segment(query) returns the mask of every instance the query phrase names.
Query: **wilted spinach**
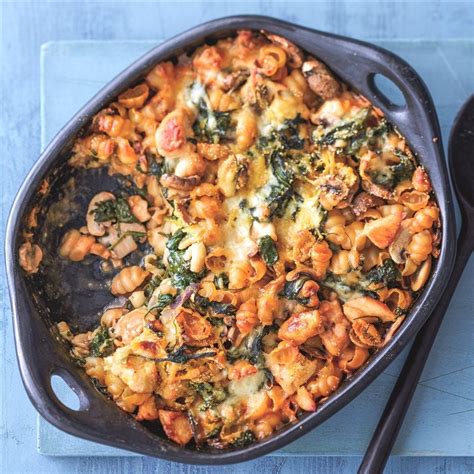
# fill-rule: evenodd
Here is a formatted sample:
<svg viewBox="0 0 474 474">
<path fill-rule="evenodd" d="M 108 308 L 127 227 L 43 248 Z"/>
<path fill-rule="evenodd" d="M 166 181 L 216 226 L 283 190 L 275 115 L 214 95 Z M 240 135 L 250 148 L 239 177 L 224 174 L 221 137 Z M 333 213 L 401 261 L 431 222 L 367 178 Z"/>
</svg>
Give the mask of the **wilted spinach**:
<svg viewBox="0 0 474 474">
<path fill-rule="evenodd" d="M 217 275 L 214 278 L 214 283 L 217 289 L 227 289 L 229 284 L 229 278 L 227 273 L 224 272 Z"/>
<path fill-rule="evenodd" d="M 367 289 L 368 281 L 362 278 L 360 279 L 358 283 L 348 283 L 344 275 L 336 275 L 330 272 L 328 272 L 324 280 L 321 281 L 322 285 L 335 291 L 340 299 L 345 302 L 353 298 L 364 296 L 369 296 L 375 299 L 379 299 L 378 293 Z"/>
<path fill-rule="evenodd" d="M 278 296 L 285 298 L 289 300 L 294 300 L 303 305 L 307 305 L 309 301 L 309 298 L 305 298 L 298 296 L 303 286 L 307 281 L 311 280 L 310 276 L 304 274 L 300 274 L 296 280 L 292 281 L 285 282 L 284 288 L 279 292 Z"/>
<path fill-rule="evenodd" d="M 313 133 L 312 138 L 314 143 L 320 145 L 332 145 L 338 140 L 342 140 L 346 141 L 356 137 L 359 133 L 364 128 L 364 124 L 369 114 L 370 109 L 363 109 L 352 119 L 343 121 L 337 125 L 328 128 L 318 127 Z"/>
<path fill-rule="evenodd" d="M 204 402 L 200 406 L 200 410 L 204 411 L 215 406 L 226 399 L 227 395 L 224 389 L 219 387 L 216 387 L 211 384 L 207 382 L 189 382 L 190 387 L 194 390 L 200 395 Z"/>
<path fill-rule="evenodd" d="M 236 314 L 237 308 L 231 304 L 214 301 L 210 301 L 207 297 L 204 297 L 196 293 L 193 298 L 187 301 L 185 305 L 186 306 L 199 312 L 200 314 L 205 315 L 209 313 L 214 314 L 219 314 L 232 316 Z"/>
<path fill-rule="evenodd" d="M 370 171 L 368 173 L 374 183 L 389 189 L 392 189 L 398 185 L 402 181 L 410 179 L 415 169 L 415 165 L 408 155 L 398 149 L 394 152 L 399 158 L 400 162 L 392 165 L 387 165 L 377 171 Z"/>
<path fill-rule="evenodd" d="M 177 349 L 168 354 L 168 356 L 163 358 L 156 358 L 150 359 L 156 362 L 171 362 L 179 364 L 185 364 L 190 360 L 194 360 L 208 357 L 212 357 L 216 355 L 216 352 L 209 351 L 207 352 L 193 353 L 187 352 L 188 348 L 185 344 Z"/>
<path fill-rule="evenodd" d="M 193 126 L 193 130 L 195 135 L 198 140 L 218 144 L 225 136 L 231 124 L 231 116 L 229 112 L 222 112 L 212 111 L 207 105 L 206 100 L 200 100 L 198 104 L 198 114 Z"/>
<path fill-rule="evenodd" d="M 396 264 L 392 259 L 388 258 L 389 259 L 385 259 L 382 265 L 377 266 L 370 270 L 366 276 L 367 281 L 370 283 L 379 283 L 386 287 L 389 287 L 396 283 L 400 280 L 401 276 L 400 270 Z"/>
<path fill-rule="evenodd" d="M 275 241 L 269 236 L 265 236 L 258 240 L 258 245 L 260 254 L 267 265 L 272 265 L 277 262 L 279 257 Z"/>
<path fill-rule="evenodd" d="M 276 325 L 258 326 L 253 332 L 248 335 L 240 345 L 227 351 L 227 357 L 231 362 L 236 360 L 243 359 L 250 361 L 253 364 L 263 366 L 264 360 L 262 352 L 262 340 L 269 333 L 278 329 Z"/>
<path fill-rule="evenodd" d="M 94 357 L 101 357 L 109 355 L 113 349 L 113 342 L 109 334 L 107 327 L 100 327 L 95 334 L 90 343 L 90 355 Z"/>
<path fill-rule="evenodd" d="M 233 447 L 242 448 L 254 442 L 255 442 L 256 439 L 252 431 L 248 430 L 244 432 L 239 436 L 239 437 L 232 442 L 231 441 L 231 446 Z"/>
<path fill-rule="evenodd" d="M 167 241 L 166 246 L 169 251 L 168 258 L 168 266 L 167 268 L 168 274 L 171 279 L 173 286 L 180 290 L 183 290 L 190 285 L 199 281 L 206 275 L 206 269 L 199 273 L 192 272 L 190 269 L 190 262 L 184 258 L 185 250 L 179 250 L 179 244 L 187 234 L 187 233 L 180 229 Z"/>
<path fill-rule="evenodd" d="M 162 310 L 173 302 L 175 298 L 173 295 L 169 294 L 159 294 L 156 301 L 150 309 L 149 307 L 149 311 L 156 310 Z"/>
<path fill-rule="evenodd" d="M 120 197 L 115 200 L 112 199 L 98 202 L 95 207 L 91 212 L 94 216 L 95 222 L 104 222 L 109 221 L 121 223 L 138 223 L 137 219 L 132 214 L 126 199 Z"/>
<path fill-rule="evenodd" d="M 165 160 L 161 159 L 161 160 L 155 155 L 149 152 L 146 153 L 148 164 L 148 174 L 155 176 L 159 179 L 162 175 L 166 173 L 166 169 Z"/>
<path fill-rule="evenodd" d="M 273 150 L 277 149 L 281 151 L 296 150 L 300 150 L 304 148 L 304 139 L 299 136 L 298 126 L 308 122 L 298 114 L 295 118 L 285 120 L 279 128 L 272 131 L 268 137 L 260 137 L 257 146 L 259 149 L 264 151 L 269 149 Z"/>
</svg>

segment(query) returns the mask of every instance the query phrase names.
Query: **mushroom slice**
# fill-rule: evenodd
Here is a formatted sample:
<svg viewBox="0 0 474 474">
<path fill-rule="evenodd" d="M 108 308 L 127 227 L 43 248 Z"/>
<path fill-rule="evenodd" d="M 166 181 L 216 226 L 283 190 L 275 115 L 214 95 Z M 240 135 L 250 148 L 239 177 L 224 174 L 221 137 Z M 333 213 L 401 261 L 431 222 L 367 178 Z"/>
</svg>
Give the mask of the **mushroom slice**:
<svg viewBox="0 0 474 474">
<path fill-rule="evenodd" d="M 406 249 L 410 241 L 412 236 L 410 232 L 406 229 L 402 229 L 396 236 L 392 243 L 390 244 L 388 249 L 391 257 L 394 262 L 398 264 L 404 264 L 407 258 L 406 255 Z"/>
<path fill-rule="evenodd" d="M 288 57 L 288 63 L 290 67 L 295 68 L 299 68 L 302 66 L 304 57 L 303 52 L 294 44 L 285 38 L 268 32 L 262 29 L 261 33 L 269 40 L 276 45 L 280 47 L 287 53 Z"/>
<path fill-rule="evenodd" d="M 381 186 L 377 185 L 366 179 L 363 179 L 361 185 L 363 189 L 372 195 L 378 197 L 385 199 L 390 199 L 392 195 L 392 193 L 386 189 Z"/>
<path fill-rule="evenodd" d="M 233 91 L 237 89 L 244 84 L 250 75 L 250 71 L 243 69 L 239 70 L 223 75 L 219 76 L 219 82 L 222 89 L 226 92 Z"/>
<path fill-rule="evenodd" d="M 366 192 L 362 192 L 355 197 L 351 206 L 353 213 L 357 216 L 364 214 L 368 209 L 379 206 L 383 205 L 384 201 L 380 197 L 374 196 Z"/>
<path fill-rule="evenodd" d="M 339 96 L 342 92 L 341 84 L 336 80 L 334 76 L 324 64 L 314 58 L 311 58 L 302 64 L 302 71 L 307 80 L 308 85 L 310 89 L 324 100 L 330 100 Z"/>
<path fill-rule="evenodd" d="M 161 177 L 160 182 L 162 186 L 182 191 L 189 191 L 196 187 L 201 181 L 201 177 L 197 175 L 185 177 L 180 177 L 175 175 L 165 174 Z"/>
<path fill-rule="evenodd" d="M 320 200 L 321 205 L 327 210 L 331 210 L 332 209 L 339 204 L 348 197 L 349 193 L 349 189 L 342 179 L 336 176 L 332 175 L 327 175 L 318 179 L 317 183 L 321 189 Z"/>
<path fill-rule="evenodd" d="M 189 212 L 188 207 L 189 209 L 190 199 L 188 198 L 181 198 L 183 199 L 179 199 L 175 200 L 175 210 L 176 212 L 186 224 L 193 224 L 195 221 L 193 217 Z"/>
<path fill-rule="evenodd" d="M 98 223 L 95 219 L 94 211 L 98 203 L 112 200 L 116 200 L 115 196 L 109 192 L 100 192 L 93 197 L 90 202 L 88 207 L 86 219 L 88 233 L 94 236 L 102 236 L 106 233 L 106 228 L 111 226 L 111 221 Z"/>
<path fill-rule="evenodd" d="M 375 317 L 384 323 L 393 321 L 397 318 L 395 315 L 386 304 L 367 296 L 362 296 L 364 297 L 355 298 L 348 301 L 343 305 L 343 310 L 346 317 L 352 322 L 354 322 L 361 318 L 366 318 Z"/>
<path fill-rule="evenodd" d="M 38 270 L 43 257 L 43 253 L 40 247 L 36 244 L 31 244 L 31 242 L 26 242 L 19 248 L 19 261 L 20 265 L 27 273 L 32 274 L 36 273 Z"/>
<path fill-rule="evenodd" d="M 411 286 L 412 291 L 419 291 L 425 284 L 428 279 L 431 272 L 432 260 L 431 256 L 429 256 L 420 266 L 415 273 L 411 277 L 410 288 Z"/>
</svg>

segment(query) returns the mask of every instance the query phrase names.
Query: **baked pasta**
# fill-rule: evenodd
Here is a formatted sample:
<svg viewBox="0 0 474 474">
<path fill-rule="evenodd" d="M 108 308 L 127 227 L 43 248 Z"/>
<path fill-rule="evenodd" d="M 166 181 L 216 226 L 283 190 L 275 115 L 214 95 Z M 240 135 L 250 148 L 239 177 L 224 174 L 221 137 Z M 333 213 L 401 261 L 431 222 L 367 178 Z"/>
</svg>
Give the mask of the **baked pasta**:
<svg viewBox="0 0 474 474">
<path fill-rule="evenodd" d="M 59 249 L 59 256 L 80 265 L 99 258 L 111 292 L 110 305 L 105 308 L 95 329 L 75 335 L 65 322 L 58 323 L 58 331 L 71 345 L 72 354 L 99 388 L 139 421 L 160 421 L 165 434 L 177 444 L 223 448 L 240 446 L 266 437 L 304 412 L 312 412 L 394 335 L 426 280 L 439 251 L 440 221 L 428 174 L 417 162 L 404 138 L 368 100 L 339 81 L 326 66 L 283 38 L 264 32 L 240 31 L 235 35 L 155 66 L 143 80 L 98 113 L 74 145 L 69 164 L 85 170 L 104 167 L 126 184 L 113 193 L 106 189 L 91 198 L 81 227 L 65 230 Z M 28 241 L 19 253 L 24 269 L 38 270 L 41 250 Z"/>
</svg>

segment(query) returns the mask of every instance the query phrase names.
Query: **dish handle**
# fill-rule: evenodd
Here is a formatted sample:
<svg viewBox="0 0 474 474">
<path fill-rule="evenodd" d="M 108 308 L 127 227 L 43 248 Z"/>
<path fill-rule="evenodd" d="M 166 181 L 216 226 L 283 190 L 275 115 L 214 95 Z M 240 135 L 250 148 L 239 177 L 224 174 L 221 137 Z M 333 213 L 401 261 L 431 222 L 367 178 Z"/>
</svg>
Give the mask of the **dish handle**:
<svg viewBox="0 0 474 474">
<path fill-rule="evenodd" d="M 391 52 L 380 47 L 356 40 L 344 38 L 309 29 L 295 30 L 292 35 L 301 47 L 314 54 L 317 58 L 330 65 L 331 69 L 344 81 L 351 85 L 375 105 L 383 110 L 386 116 L 392 121 L 396 123 L 403 134 L 410 129 L 411 144 L 414 148 L 424 153 L 435 152 L 439 155 L 441 148 L 441 135 L 437 116 L 432 99 L 424 82 L 413 68 L 403 59 Z M 404 96 L 405 104 L 395 104 L 383 94 L 377 85 L 375 79 L 378 74 L 394 83 Z M 430 130 L 432 135 L 428 141 L 426 135 L 426 130 Z"/>
<path fill-rule="evenodd" d="M 89 377 L 83 372 L 79 370 L 57 339 L 60 335 L 55 335 L 52 327 L 48 325 L 33 307 L 30 298 L 21 296 L 29 293 L 21 278 L 19 284 L 24 287 L 18 294 L 18 300 L 12 305 L 15 309 L 15 336 L 19 366 L 25 388 L 32 403 L 43 418 L 56 427 L 71 434 L 87 439 L 102 439 L 109 444 L 114 444 L 114 433 L 123 432 L 124 425 L 133 423 L 140 425 L 125 413 L 118 409 L 111 400 L 92 389 Z M 75 410 L 64 405 L 55 393 L 51 382 L 53 376 L 60 376 L 79 398 L 79 408 Z M 145 429 L 142 434 L 147 438 Z M 136 430 L 133 436 L 138 436 Z"/>
</svg>

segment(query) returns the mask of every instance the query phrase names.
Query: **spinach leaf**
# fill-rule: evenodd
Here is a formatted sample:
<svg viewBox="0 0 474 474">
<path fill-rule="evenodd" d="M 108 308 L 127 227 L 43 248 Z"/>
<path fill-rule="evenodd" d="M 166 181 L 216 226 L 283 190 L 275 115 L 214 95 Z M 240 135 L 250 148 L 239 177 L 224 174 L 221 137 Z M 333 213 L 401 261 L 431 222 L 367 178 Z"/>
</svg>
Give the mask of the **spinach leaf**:
<svg viewBox="0 0 474 474">
<path fill-rule="evenodd" d="M 90 343 L 90 355 L 94 357 L 103 357 L 108 355 L 112 352 L 113 348 L 113 343 L 108 331 L 108 328 L 102 326 L 95 334 Z"/>
<path fill-rule="evenodd" d="M 168 240 L 166 244 L 166 246 L 169 251 L 178 251 L 180 242 L 182 241 L 187 234 L 183 229 L 178 229 Z"/>
<path fill-rule="evenodd" d="M 172 236 L 171 236 L 166 245 L 167 249 L 169 250 L 167 271 L 173 285 L 179 290 L 183 290 L 190 285 L 199 281 L 204 277 L 207 272 L 206 269 L 199 273 L 192 272 L 190 269 L 190 262 L 184 258 L 185 250 L 179 250 L 179 244 L 187 234 L 187 233 L 180 229 Z"/>
<path fill-rule="evenodd" d="M 383 264 L 375 267 L 369 271 L 366 277 L 369 283 L 381 283 L 383 286 L 388 287 L 399 282 L 401 278 L 401 274 L 399 269 L 395 262 L 389 258 L 384 260 Z"/>
<path fill-rule="evenodd" d="M 304 148 L 304 139 L 299 136 L 298 126 L 307 122 L 299 114 L 293 119 L 286 119 L 278 130 L 273 130 L 270 135 L 266 137 L 264 136 L 259 138 L 257 146 L 260 150 L 270 149 L 274 150 L 277 149 L 281 151 L 296 150 L 300 150 Z"/>
<path fill-rule="evenodd" d="M 189 382 L 190 387 L 194 390 L 200 395 L 204 402 L 200 406 L 200 410 L 204 411 L 215 406 L 226 399 L 227 395 L 224 389 L 219 387 L 216 387 L 209 383 L 205 382 Z"/>
<path fill-rule="evenodd" d="M 214 301 L 210 301 L 207 297 L 204 297 L 196 293 L 193 298 L 186 302 L 186 306 L 199 312 L 200 314 L 205 315 L 209 312 L 213 314 L 220 314 L 232 316 L 236 314 L 237 308 L 231 304 Z"/>
<path fill-rule="evenodd" d="M 402 181 L 410 179 L 415 169 L 415 165 L 408 155 L 398 149 L 393 153 L 400 158 L 399 163 L 392 165 L 388 165 L 376 172 L 372 171 L 368 173 L 374 183 L 385 187 L 389 189 L 392 189 Z"/>
<path fill-rule="evenodd" d="M 274 151 L 270 156 L 271 169 L 279 184 L 270 186 L 270 191 L 265 199 L 270 210 L 270 217 L 276 216 L 279 217 L 283 217 L 289 204 L 296 194 L 292 188 L 294 176 L 291 170 L 289 169 L 287 160 L 284 155 L 278 151 Z"/>
<path fill-rule="evenodd" d="M 278 296 L 285 298 L 289 300 L 294 300 L 300 303 L 300 304 L 307 305 L 309 301 L 309 298 L 303 298 L 298 296 L 305 282 L 312 279 L 307 275 L 301 273 L 296 280 L 292 281 L 285 282 L 284 288 L 279 292 Z"/>
<path fill-rule="evenodd" d="M 146 298 L 149 299 L 152 295 L 154 291 L 160 284 L 162 280 L 159 276 L 155 276 L 153 277 L 152 277 L 144 288 L 144 293 Z"/>
<path fill-rule="evenodd" d="M 90 212 L 94 214 L 95 222 L 103 222 L 110 221 L 122 223 L 138 223 L 137 219 L 132 214 L 126 199 L 120 197 L 115 200 L 114 199 L 98 202 L 95 208 Z"/>
<path fill-rule="evenodd" d="M 395 150 L 395 154 L 399 157 L 400 161 L 399 163 L 392 166 L 394 177 L 394 186 L 403 181 L 410 179 L 415 169 L 415 166 L 413 162 L 409 157 L 409 156 L 399 149 Z"/>
<path fill-rule="evenodd" d="M 383 118 L 373 127 L 368 127 L 363 129 L 356 135 L 350 139 L 348 144 L 345 148 L 345 150 L 348 154 L 355 155 L 364 144 L 370 147 L 375 143 L 377 137 L 384 135 L 388 133 L 392 130 L 392 125 Z"/>
<path fill-rule="evenodd" d="M 277 139 L 280 145 L 286 150 L 292 149 L 296 150 L 300 150 L 304 148 L 304 139 L 299 137 L 298 129 L 298 125 L 305 123 L 307 122 L 298 114 L 294 119 L 287 119 L 280 130 L 273 133 L 277 135 Z"/>
<path fill-rule="evenodd" d="M 150 308 L 149 307 L 149 311 L 157 309 L 157 310 L 161 310 L 168 306 L 173 302 L 175 298 L 173 295 L 169 294 L 160 294 L 157 299 L 156 303 Z"/>
<path fill-rule="evenodd" d="M 285 214 L 286 210 L 291 202 L 294 195 L 293 190 L 282 186 L 271 185 L 270 192 L 265 199 L 268 205 L 270 212 L 270 217 L 276 216 L 282 218 Z"/>
<path fill-rule="evenodd" d="M 148 174 L 155 176 L 159 179 L 166 171 L 166 167 L 164 159 L 159 160 L 157 156 L 149 152 L 146 153 L 148 164 Z"/>
<path fill-rule="evenodd" d="M 270 157 L 270 162 L 273 173 L 280 185 L 285 187 L 290 188 L 293 183 L 294 177 L 292 172 L 288 166 L 288 161 L 287 157 L 278 151 L 274 151 Z"/>
<path fill-rule="evenodd" d="M 158 362 L 171 362 L 179 364 L 184 364 L 190 360 L 194 360 L 208 357 L 212 357 L 216 355 L 216 352 L 208 352 L 192 353 L 186 352 L 188 348 L 185 344 L 177 349 L 168 354 L 168 356 L 163 358 L 157 358 L 149 359 Z"/>
<path fill-rule="evenodd" d="M 241 359 L 245 359 L 249 361 L 253 364 L 263 366 L 264 362 L 264 358 L 262 352 L 262 340 L 269 333 L 278 329 L 276 325 L 268 326 L 258 326 L 253 332 L 249 334 L 239 346 L 235 348 L 231 348 L 227 353 L 228 360 L 232 362 Z"/>
<path fill-rule="evenodd" d="M 258 240 L 258 245 L 260 254 L 267 265 L 272 265 L 277 262 L 279 257 L 275 241 L 269 236 L 265 236 Z"/>
<path fill-rule="evenodd" d="M 214 278 L 214 283 L 217 289 L 227 289 L 229 284 L 229 278 L 227 273 L 224 272 L 217 275 Z"/>
<path fill-rule="evenodd" d="M 361 278 L 358 283 L 348 283 L 344 275 L 336 275 L 330 272 L 328 272 L 324 280 L 320 281 L 322 285 L 335 291 L 340 299 L 344 302 L 346 302 L 350 299 L 365 296 L 369 296 L 375 299 L 379 299 L 378 293 L 367 289 L 368 282 L 362 278 Z"/>
<path fill-rule="evenodd" d="M 239 436 L 239 437 L 232 442 L 231 441 L 231 446 L 233 447 L 242 448 L 254 442 L 255 442 L 256 439 L 252 431 L 248 430 L 244 432 Z"/>
<path fill-rule="evenodd" d="M 194 133 L 197 139 L 201 141 L 205 141 L 217 144 L 224 138 L 231 124 L 231 116 L 229 112 L 216 112 L 209 108 L 205 100 L 201 99 L 198 104 L 198 114 L 193 126 Z"/>
<path fill-rule="evenodd" d="M 269 137 L 260 137 L 257 145 L 257 149 L 261 150 L 270 164 L 273 174 L 278 182 L 269 186 L 269 190 L 264 198 L 270 211 L 270 218 L 275 216 L 279 217 L 283 217 L 291 201 L 301 198 L 293 189 L 295 169 L 300 172 L 296 158 L 291 152 L 291 150 L 300 150 L 304 148 L 304 139 L 299 137 L 298 130 L 298 125 L 307 122 L 298 115 L 295 119 L 285 121 L 281 128 L 272 131 Z"/>
<path fill-rule="evenodd" d="M 352 119 L 343 121 L 337 125 L 331 127 L 327 129 L 320 127 L 314 131 L 312 136 L 314 144 L 323 145 L 332 145 L 338 140 L 342 140 L 346 141 L 358 135 L 360 131 L 364 128 L 364 124 L 369 114 L 370 109 L 363 109 Z"/>
</svg>

